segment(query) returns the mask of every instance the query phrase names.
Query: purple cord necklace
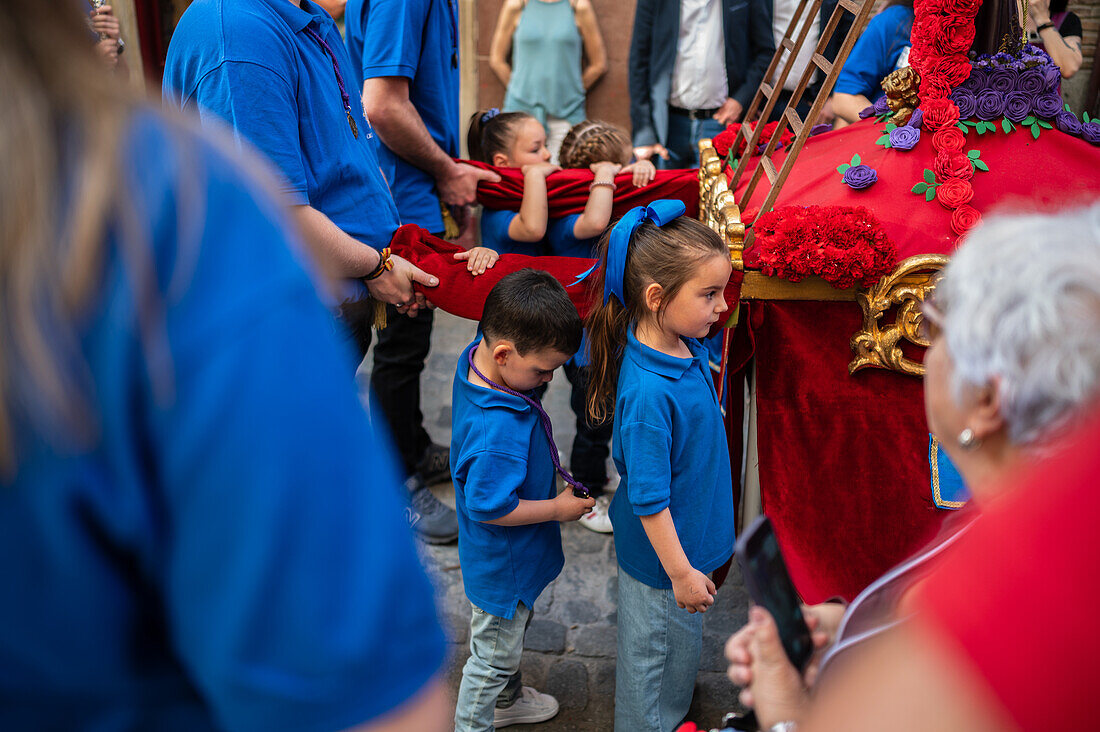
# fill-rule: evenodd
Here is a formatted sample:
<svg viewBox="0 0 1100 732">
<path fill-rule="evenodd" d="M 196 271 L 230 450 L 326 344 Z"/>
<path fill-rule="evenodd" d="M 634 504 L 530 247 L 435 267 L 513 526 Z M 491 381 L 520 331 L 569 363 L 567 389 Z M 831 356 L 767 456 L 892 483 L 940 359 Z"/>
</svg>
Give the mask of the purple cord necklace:
<svg viewBox="0 0 1100 732">
<path fill-rule="evenodd" d="M 538 413 L 549 442 L 551 458 L 556 471 L 573 490 L 575 496 L 581 498 L 590 498 L 590 492 L 584 485 L 577 481 L 561 466 L 555 441 L 553 437 L 551 421 L 547 413 L 536 399 L 492 381 L 479 371 L 474 362 L 475 347 L 468 352 L 468 360 L 471 368 L 477 376 L 495 389 L 520 398 L 532 407 Z"/>
<path fill-rule="evenodd" d="M 353 117 L 350 102 L 350 97 L 345 87 L 341 73 L 335 56 L 331 48 L 322 36 L 308 26 L 304 29 L 320 44 L 332 63 L 335 76 L 342 98 L 343 105 L 349 125 L 354 137 L 358 139 L 358 129 Z"/>
</svg>

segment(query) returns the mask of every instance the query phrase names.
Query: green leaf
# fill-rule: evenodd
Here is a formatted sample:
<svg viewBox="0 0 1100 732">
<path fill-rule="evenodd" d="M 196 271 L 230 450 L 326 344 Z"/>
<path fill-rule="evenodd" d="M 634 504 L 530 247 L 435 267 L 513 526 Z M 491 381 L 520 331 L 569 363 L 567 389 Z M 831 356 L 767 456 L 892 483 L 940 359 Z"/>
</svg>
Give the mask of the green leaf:
<svg viewBox="0 0 1100 732">
<path fill-rule="evenodd" d="M 1040 134 L 1040 129 L 1038 125 L 1031 125 L 1031 132 L 1033 139 L 1037 139 Z"/>
<path fill-rule="evenodd" d="M 861 164 L 861 160 L 860 155 L 857 153 L 853 155 L 850 165 L 855 166 Z"/>
<path fill-rule="evenodd" d="M 917 194 L 925 193 L 928 189 L 928 184 L 920 182 L 915 184 L 911 190 L 912 193 Z"/>
<path fill-rule="evenodd" d="M 1067 111 L 1071 111 L 1069 106 L 1067 102 L 1064 106 L 1066 112 Z"/>
<path fill-rule="evenodd" d="M 846 170 L 850 168 L 852 166 L 846 163 L 837 167 L 837 172 L 842 174 L 846 172 Z"/>
<path fill-rule="evenodd" d="M 925 194 L 925 198 L 926 202 L 930 202 L 934 199 L 935 195 L 935 191 L 934 187 L 930 187 Z"/>
<path fill-rule="evenodd" d="M 883 145 L 886 147 L 890 147 L 889 140 L 889 135 L 884 133 L 876 142 L 877 145 Z"/>
<path fill-rule="evenodd" d="M 989 168 L 987 164 L 983 161 L 979 159 L 974 159 L 973 164 L 977 169 L 981 171 L 988 172 Z"/>
<path fill-rule="evenodd" d="M 1022 125 L 1027 126 L 1033 125 L 1036 121 L 1036 118 L 1032 115 L 1027 116 L 1021 123 Z"/>
<path fill-rule="evenodd" d="M 1004 132 L 1007 134 L 1013 131 L 1014 127 L 1010 121 L 1006 118 L 1002 118 L 1002 122 L 1001 126 Z"/>
<path fill-rule="evenodd" d="M 935 175 L 933 171 L 929 169 L 925 169 L 923 175 L 924 181 L 930 185 L 935 183 Z"/>
<path fill-rule="evenodd" d="M 1093 120 L 1091 120 L 1089 115 L 1087 111 L 1083 112 L 1083 122 L 1088 123 Z"/>
<path fill-rule="evenodd" d="M 973 160 L 980 157 L 980 150 L 973 149 L 967 152 L 967 157 Z"/>
<path fill-rule="evenodd" d="M 885 128 L 887 132 L 891 131 L 897 128 L 896 124 L 892 122 L 891 122 L 887 124 Z"/>
<path fill-rule="evenodd" d="M 1052 125 L 1049 123 L 1045 121 L 1040 120 L 1038 123 L 1039 126 L 1045 129 L 1053 129 Z"/>
<path fill-rule="evenodd" d="M 956 127 L 961 130 L 964 134 L 968 132 L 968 127 L 967 127 L 965 122 L 960 122 L 956 124 Z"/>
</svg>

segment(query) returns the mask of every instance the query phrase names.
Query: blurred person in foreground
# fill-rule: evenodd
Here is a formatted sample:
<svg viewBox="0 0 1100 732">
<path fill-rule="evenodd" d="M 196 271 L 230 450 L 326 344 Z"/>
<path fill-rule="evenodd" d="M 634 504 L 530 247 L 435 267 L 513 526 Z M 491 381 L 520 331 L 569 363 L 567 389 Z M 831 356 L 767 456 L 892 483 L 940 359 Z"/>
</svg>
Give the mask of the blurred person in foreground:
<svg viewBox="0 0 1100 732">
<path fill-rule="evenodd" d="M 742 687 L 741 702 L 754 708 L 763 727 L 802 720 L 816 677 L 829 674 L 872 639 L 912 614 L 910 593 L 943 563 L 943 556 L 971 530 L 983 509 L 1003 494 L 1019 472 L 1036 461 L 1061 438 L 1097 398 L 1100 385 L 1100 204 L 1055 215 L 1004 216 L 988 220 L 954 255 L 923 314 L 931 345 L 925 355 L 925 406 L 930 431 L 941 441 L 972 493 L 972 505 L 952 515 L 932 543 L 870 585 L 847 607 L 831 603 L 803 608 L 817 646 L 828 648 L 802 678 L 786 660 L 783 674 L 771 668 L 761 676 L 757 649 L 777 640 L 774 622 L 762 608 L 752 608 L 750 624 L 734 635 L 727 644 L 730 680 Z M 1034 495 L 1036 505 L 1046 497 Z"/>
<path fill-rule="evenodd" d="M 0 729 L 224 730 L 443 730 L 449 709 L 438 675 L 446 649 L 430 590 L 403 519 L 399 481 L 386 438 L 373 432 L 346 372 L 347 356 L 285 230 L 285 213 L 231 151 L 128 97 L 96 65 L 78 0 L 31 4 L 0 0 L 0 63 L 7 90 L 0 111 L 0 158 L 6 172 L 0 194 L 0 518 L 0 581 L 8 597 L 0 608 Z"/>
</svg>

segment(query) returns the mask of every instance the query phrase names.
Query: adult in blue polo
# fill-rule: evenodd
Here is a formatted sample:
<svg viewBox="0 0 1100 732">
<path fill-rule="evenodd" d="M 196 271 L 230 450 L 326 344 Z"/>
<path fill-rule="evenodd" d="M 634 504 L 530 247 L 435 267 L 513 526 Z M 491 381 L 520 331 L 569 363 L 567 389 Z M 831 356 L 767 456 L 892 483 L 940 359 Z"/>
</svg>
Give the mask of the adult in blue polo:
<svg viewBox="0 0 1100 732">
<path fill-rule="evenodd" d="M 348 52 L 361 84 L 364 107 L 383 144 L 379 157 L 403 223 L 413 223 L 441 236 L 445 232 L 441 203 L 463 212 L 474 201 L 479 180 L 499 180 L 498 175 L 456 162 L 460 149 L 458 0 L 349 0 L 345 13 L 345 32 Z M 390 426 L 409 477 L 409 487 L 420 510 L 435 518 L 442 510 L 425 486 L 450 478 L 448 449 L 433 443 L 424 427 L 420 405 L 420 378 L 429 349 L 433 314 L 424 310 L 414 319 L 399 320 L 379 334 L 375 350 L 371 385 Z M 368 343 L 359 342 L 364 352 Z"/>
</svg>

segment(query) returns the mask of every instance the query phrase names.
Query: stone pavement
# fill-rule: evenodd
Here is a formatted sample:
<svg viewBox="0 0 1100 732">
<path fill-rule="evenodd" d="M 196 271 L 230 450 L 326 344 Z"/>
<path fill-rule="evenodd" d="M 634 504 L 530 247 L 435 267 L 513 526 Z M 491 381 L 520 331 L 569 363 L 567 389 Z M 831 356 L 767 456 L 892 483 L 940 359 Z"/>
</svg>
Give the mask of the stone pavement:
<svg viewBox="0 0 1100 732">
<path fill-rule="evenodd" d="M 555 719 L 538 725 L 516 725 L 508 729 L 548 732 L 613 730 L 617 582 L 614 544 L 611 535 L 596 534 L 574 523 L 562 526 L 565 560 L 564 572 L 540 595 L 526 639 L 522 665 L 524 683 L 556 696 L 562 709 Z M 726 677 L 723 646 L 728 636 L 746 622 L 748 599 L 735 566 L 711 609 L 704 615 L 704 646 L 693 706 L 688 718 L 709 729 L 718 725 L 724 713 L 740 708 L 736 701 L 736 690 Z M 422 381 L 422 404 L 426 427 L 436 443 L 450 444 L 451 382 L 459 353 L 475 336 L 476 324 L 436 311 L 432 350 Z M 447 685 L 457 693 L 462 665 L 468 656 L 468 634 L 470 606 L 464 595 L 457 545 L 438 547 L 422 545 L 424 559 L 436 584 L 442 614 L 452 640 Z M 554 425 L 556 442 L 567 457 L 575 431 L 575 418 L 568 404 L 569 383 L 558 373 L 543 400 Z M 453 506 L 453 488 L 448 484 L 432 488 L 440 499 Z"/>
</svg>

